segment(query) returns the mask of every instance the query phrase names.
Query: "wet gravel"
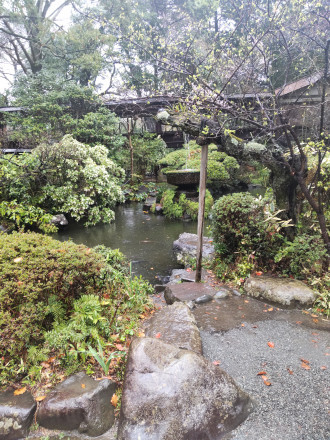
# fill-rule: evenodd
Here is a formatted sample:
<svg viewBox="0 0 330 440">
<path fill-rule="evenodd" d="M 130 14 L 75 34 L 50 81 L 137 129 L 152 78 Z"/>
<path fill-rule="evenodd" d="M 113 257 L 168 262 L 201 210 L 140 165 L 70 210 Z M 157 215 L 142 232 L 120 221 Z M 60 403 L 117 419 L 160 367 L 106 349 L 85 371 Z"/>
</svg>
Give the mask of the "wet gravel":
<svg viewBox="0 0 330 440">
<path fill-rule="evenodd" d="M 204 356 L 212 361 L 220 361 L 220 367 L 229 373 L 236 381 L 253 399 L 255 408 L 246 421 L 228 435 L 225 439 L 238 440 L 330 440 L 329 404 L 330 338 L 329 332 L 323 329 L 310 328 L 282 320 L 277 321 L 274 315 L 272 320 L 264 321 L 244 322 L 238 327 L 217 333 L 201 330 Z M 265 385 L 264 380 L 256 373 L 265 371 L 270 386 Z M 269 347 L 268 342 L 273 342 L 274 348 Z"/>
</svg>

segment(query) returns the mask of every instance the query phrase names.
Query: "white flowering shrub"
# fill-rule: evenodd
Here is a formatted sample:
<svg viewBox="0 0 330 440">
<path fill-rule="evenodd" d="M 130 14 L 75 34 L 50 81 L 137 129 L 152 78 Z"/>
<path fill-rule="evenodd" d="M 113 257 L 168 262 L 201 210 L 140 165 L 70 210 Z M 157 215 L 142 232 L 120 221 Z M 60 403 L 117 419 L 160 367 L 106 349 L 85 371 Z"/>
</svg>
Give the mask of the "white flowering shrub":
<svg viewBox="0 0 330 440">
<path fill-rule="evenodd" d="M 40 145 L 29 153 L 13 158 L 9 161 L 5 158 L 0 159 L 0 174 L 2 178 L 0 189 L 0 200 L 15 200 L 29 205 L 38 206 L 53 214 L 58 213 L 68 214 L 77 221 L 83 219 L 86 226 L 102 222 L 107 223 L 114 219 L 113 209 L 117 202 L 124 202 L 124 197 L 121 188 L 124 176 L 124 170 L 116 165 L 108 156 L 108 149 L 100 145 L 92 147 L 79 142 L 70 135 L 66 135 L 60 142 L 52 145 Z"/>
</svg>

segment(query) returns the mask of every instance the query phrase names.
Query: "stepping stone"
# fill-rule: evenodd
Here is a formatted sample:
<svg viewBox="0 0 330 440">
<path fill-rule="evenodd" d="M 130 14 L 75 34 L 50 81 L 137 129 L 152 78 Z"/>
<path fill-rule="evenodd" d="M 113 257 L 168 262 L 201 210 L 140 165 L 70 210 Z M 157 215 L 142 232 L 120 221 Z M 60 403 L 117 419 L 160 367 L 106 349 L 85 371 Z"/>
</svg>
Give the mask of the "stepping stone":
<svg viewBox="0 0 330 440">
<path fill-rule="evenodd" d="M 23 394 L 15 396 L 13 388 L 0 393 L 0 440 L 14 440 L 24 438 L 28 435 L 29 428 L 33 422 L 34 415 L 37 405 L 31 394 L 27 391 Z"/>
<path fill-rule="evenodd" d="M 168 285 L 165 290 L 164 295 L 167 304 L 172 304 L 177 301 L 185 302 L 190 301 L 194 301 L 198 298 L 204 295 L 208 295 L 212 297 L 216 294 L 217 290 L 208 285 L 204 283 L 199 283 L 192 282 L 188 283 L 183 283 Z"/>
</svg>

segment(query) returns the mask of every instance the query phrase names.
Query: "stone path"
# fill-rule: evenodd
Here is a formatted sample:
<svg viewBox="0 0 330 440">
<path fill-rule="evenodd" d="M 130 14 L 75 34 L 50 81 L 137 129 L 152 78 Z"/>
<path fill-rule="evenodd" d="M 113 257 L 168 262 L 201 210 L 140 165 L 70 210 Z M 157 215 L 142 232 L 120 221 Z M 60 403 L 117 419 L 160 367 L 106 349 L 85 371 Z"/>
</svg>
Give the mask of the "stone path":
<svg viewBox="0 0 330 440">
<path fill-rule="evenodd" d="M 193 312 L 201 333 L 204 356 L 209 360 L 219 362 L 219 366 L 227 372 L 254 400 L 255 409 L 245 422 L 224 438 L 235 440 L 324 440 L 330 438 L 329 410 L 330 328 L 329 321 L 305 311 L 296 309 L 284 309 L 250 297 L 232 295 L 225 299 L 213 300 L 205 304 L 197 305 Z M 210 279 L 204 285 L 206 294 L 208 289 L 206 284 L 211 284 L 214 288 L 214 280 Z M 203 288 L 199 287 L 197 293 L 202 294 Z"/>
</svg>

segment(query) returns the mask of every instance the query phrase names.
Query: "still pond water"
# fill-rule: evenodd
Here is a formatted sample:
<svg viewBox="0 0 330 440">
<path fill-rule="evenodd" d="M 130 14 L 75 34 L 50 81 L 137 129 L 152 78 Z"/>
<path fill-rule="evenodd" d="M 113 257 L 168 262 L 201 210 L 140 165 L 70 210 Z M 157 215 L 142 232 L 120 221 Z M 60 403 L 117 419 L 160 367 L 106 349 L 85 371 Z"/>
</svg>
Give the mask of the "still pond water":
<svg viewBox="0 0 330 440">
<path fill-rule="evenodd" d="M 185 222 L 181 220 L 169 220 L 163 216 L 143 213 L 143 203 L 132 203 L 118 206 L 115 211 L 116 218 L 115 222 L 105 225 L 99 225 L 85 229 L 82 224 L 75 224 L 69 225 L 67 229 L 59 232 L 55 237 L 62 241 L 70 239 L 78 244 L 84 244 L 89 247 L 91 247 L 101 244 L 114 249 L 120 249 L 132 263 L 132 273 L 138 276 L 141 275 L 153 284 L 160 283 L 159 278 L 169 275 L 173 269 L 181 267 L 176 262 L 172 249 L 173 241 L 177 239 L 181 233 L 186 232 L 193 233 L 197 233 L 197 222 Z"/>
</svg>

